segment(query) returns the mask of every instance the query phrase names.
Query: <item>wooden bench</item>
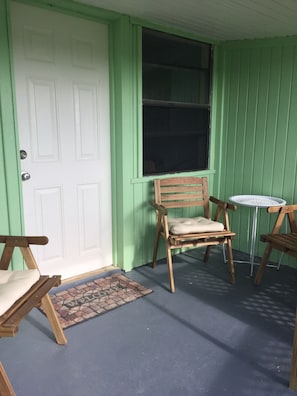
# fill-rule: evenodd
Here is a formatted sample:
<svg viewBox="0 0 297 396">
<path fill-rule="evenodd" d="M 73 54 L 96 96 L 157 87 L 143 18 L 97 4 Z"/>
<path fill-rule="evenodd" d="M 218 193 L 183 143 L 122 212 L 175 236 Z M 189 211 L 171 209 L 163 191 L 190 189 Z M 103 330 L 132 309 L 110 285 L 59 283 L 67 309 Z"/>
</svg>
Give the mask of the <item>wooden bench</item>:
<svg viewBox="0 0 297 396">
<path fill-rule="evenodd" d="M 297 205 L 286 205 L 288 206 L 276 207 L 271 207 L 267 208 L 268 213 L 279 213 L 273 228 L 272 233 L 261 235 L 261 240 L 267 244 L 257 272 L 255 278 L 254 282 L 256 285 L 260 285 L 264 274 L 265 268 L 269 260 L 270 255 L 273 249 L 277 250 L 290 256 L 297 257 L 297 228 L 295 216 L 295 212 L 297 209 Z M 296 309 L 295 323 L 295 327 L 293 341 L 292 361 L 291 366 L 290 382 L 289 385 L 291 389 L 297 390 L 297 311 Z M 286 216 L 287 217 L 290 230 L 290 232 L 280 233 L 280 229 Z"/>
</svg>

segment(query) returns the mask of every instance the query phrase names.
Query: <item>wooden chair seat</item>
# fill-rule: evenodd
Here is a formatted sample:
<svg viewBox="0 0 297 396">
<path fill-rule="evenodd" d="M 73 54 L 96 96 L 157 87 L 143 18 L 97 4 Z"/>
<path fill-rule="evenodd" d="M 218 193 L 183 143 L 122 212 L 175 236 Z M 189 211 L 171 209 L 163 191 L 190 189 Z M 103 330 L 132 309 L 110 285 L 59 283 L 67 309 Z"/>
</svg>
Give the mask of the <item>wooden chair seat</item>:
<svg viewBox="0 0 297 396">
<path fill-rule="evenodd" d="M 183 247 L 191 247 L 206 246 L 217 245 L 220 243 L 227 243 L 227 238 L 232 238 L 232 239 L 236 236 L 235 232 L 234 232 L 224 230 L 219 232 L 221 233 L 218 236 L 218 232 L 210 232 L 198 234 L 198 235 L 193 233 L 189 234 L 177 235 L 170 234 L 169 240 L 172 245 Z"/>
<path fill-rule="evenodd" d="M 20 298 L 0 317 L 0 337 L 11 337 L 15 336 L 18 330 L 19 324 L 24 317 L 35 307 L 41 306 L 41 302 L 45 295 L 54 287 L 60 285 L 61 281 L 61 276 L 40 276 L 39 280 Z"/>
<path fill-rule="evenodd" d="M 175 289 L 171 251 L 175 249 L 188 248 L 193 248 L 203 246 L 207 247 L 204 258 L 205 263 L 208 259 L 211 246 L 218 245 L 227 245 L 228 259 L 228 263 L 231 283 L 235 283 L 235 276 L 231 240 L 237 235 L 230 230 L 228 214 L 228 210 L 236 210 L 236 206 L 208 195 L 208 181 L 206 177 L 170 177 L 172 178 L 158 179 L 154 180 L 155 199 L 151 203 L 156 212 L 156 235 L 155 239 L 152 264 L 154 268 L 156 266 L 157 256 L 160 237 L 165 239 L 168 270 L 170 286 L 170 291 L 173 293 Z M 189 231 L 181 234 L 175 230 L 187 229 L 186 227 L 172 228 L 172 215 L 177 210 L 188 210 L 195 211 L 197 214 L 189 219 L 192 219 Z M 188 216 L 181 217 L 177 216 L 178 220 L 175 224 L 179 222 L 179 226 L 190 223 Z M 211 220 L 209 202 L 212 202 L 216 207 L 214 218 Z M 198 216 L 203 217 L 205 221 L 199 224 Z M 201 216 L 198 211 L 202 212 Z"/>
<path fill-rule="evenodd" d="M 261 235 L 261 241 L 271 244 L 272 248 L 295 257 L 297 257 L 297 234 L 295 233 L 288 233 L 284 234 L 267 234 Z"/>
<path fill-rule="evenodd" d="M 216 232 L 224 230 L 224 224 L 220 223 L 221 222 L 211 220 L 201 216 L 197 216 L 199 217 L 187 218 L 188 217 L 182 218 L 168 218 L 168 222 L 169 232 L 176 235 L 184 235 L 201 233 Z"/>
</svg>

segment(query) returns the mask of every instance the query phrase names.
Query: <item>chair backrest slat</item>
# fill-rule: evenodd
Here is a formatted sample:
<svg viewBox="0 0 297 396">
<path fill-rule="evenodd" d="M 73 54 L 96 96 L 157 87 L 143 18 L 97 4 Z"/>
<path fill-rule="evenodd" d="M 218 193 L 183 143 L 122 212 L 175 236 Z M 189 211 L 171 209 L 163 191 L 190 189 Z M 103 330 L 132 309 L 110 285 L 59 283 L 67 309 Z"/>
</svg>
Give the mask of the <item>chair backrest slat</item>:
<svg viewBox="0 0 297 396">
<path fill-rule="evenodd" d="M 167 209 L 174 208 L 182 208 L 197 207 L 201 207 L 204 206 L 200 204 L 200 201 L 192 201 L 194 202 L 188 201 L 183 202 L 179 201 L 181 202 L 170 202 L 166 203 L 166 205 L 163 202 L 163 206 L 167 206 L 166 207 Z M 199 204 L 196 203 L 199 202 Z"/>
<path fill-rule="evenodd" d="M 204 215 L 209 218 L 209 207 L 208 184 L 206 177 L 173 177 L 171 178 L 154 180 L 155 190 L 155 202 L 168 208 L 177 208 L 194 207 L 196 206 L 204 208 Z"/>
<path fill-rule="evenodd" d="M 171 193 L 165 192 L 167 193 L 161 193 L 161 198 L 163 202 L 166 201 L 176 201 L 185 200 L 192 201 L 194 200 L 199 201 L 203 200 L 204 196 L 202 193 L 198 194 L 199 193 Z"/>
</svg>

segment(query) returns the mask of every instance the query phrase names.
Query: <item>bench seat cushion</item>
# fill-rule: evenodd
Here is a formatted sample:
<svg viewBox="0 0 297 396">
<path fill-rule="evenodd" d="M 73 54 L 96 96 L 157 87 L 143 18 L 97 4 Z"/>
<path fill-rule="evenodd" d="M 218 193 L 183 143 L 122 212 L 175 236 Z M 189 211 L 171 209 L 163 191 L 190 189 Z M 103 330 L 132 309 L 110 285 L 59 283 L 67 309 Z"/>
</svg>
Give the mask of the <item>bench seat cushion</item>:
<svg viewBox="0 0 297 396">
<path fill-rule="evenodd" d="M 14 271 L 4 270 L 0 270 L 0 316 L 4 314 L 9 308 L 31 288 L 40 278 L 40 274 L 38 270 L 34 269 L 30 270 L 26 270 Z"/>
<path fill-rule="evenodd" d="M 173 234 L 178 235 L 194 233 L 207 232 L 211 232 L 222 231 L 224 230 L 224 226 L 222 223 L 211 220 L 204 217 L 197 217 L 193 218 L 168 218 L 169 231 Z"/>
</svg>

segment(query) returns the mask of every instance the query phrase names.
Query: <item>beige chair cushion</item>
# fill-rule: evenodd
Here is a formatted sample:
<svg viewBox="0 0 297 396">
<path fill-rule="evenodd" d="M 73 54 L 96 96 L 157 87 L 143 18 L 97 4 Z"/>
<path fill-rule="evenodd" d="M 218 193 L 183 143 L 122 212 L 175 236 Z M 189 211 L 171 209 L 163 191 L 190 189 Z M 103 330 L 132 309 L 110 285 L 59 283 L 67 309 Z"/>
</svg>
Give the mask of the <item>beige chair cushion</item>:
<svg viewBox="0 0 297 396">
<path fill-rule="evenodd" d="M 193 233 L 208 232 L 224 231 L 224 226 L 222 223 L 218 222 L 202 217 L 196 217 L 194 218 L 168 218 L 169 229 L 170 233 L 177 235 Z"/>
<path fill-rule="evenodd" d="M 36 268 L 31 270 L 24 270 L 16 271 L 0 270 L 0 316 L 4 314 L 10 307 L 32 287 L 32 285 L 38 281 L 40 277 L 40 273 Z"/>
</svg>

